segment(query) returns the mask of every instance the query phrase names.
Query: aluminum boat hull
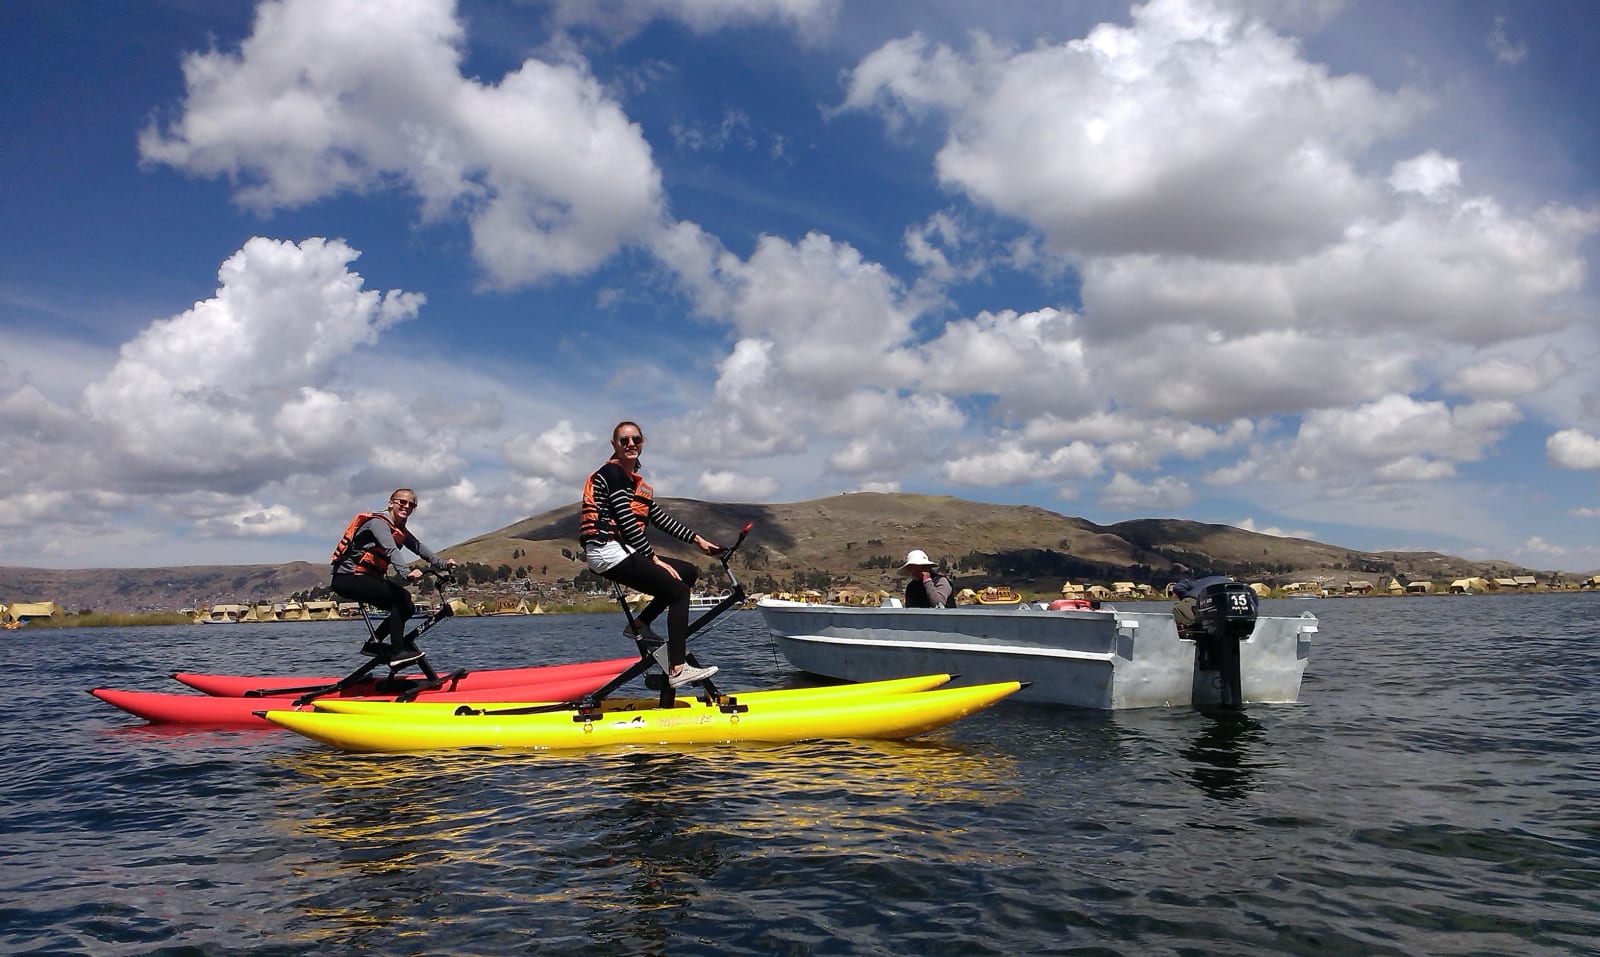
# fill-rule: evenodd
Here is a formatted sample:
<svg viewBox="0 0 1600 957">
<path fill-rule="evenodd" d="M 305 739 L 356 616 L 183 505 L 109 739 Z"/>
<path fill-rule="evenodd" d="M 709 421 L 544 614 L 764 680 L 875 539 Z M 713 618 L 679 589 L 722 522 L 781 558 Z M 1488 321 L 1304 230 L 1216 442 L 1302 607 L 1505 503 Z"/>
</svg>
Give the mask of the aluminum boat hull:
<svg viewBox="0 0 1600 957">
<path fill-rule="evenodd" d="M 955 685 L 1017 680 L 1031 683 L 1010 699 L 1102 710 L 1184 706 L 1210 707 L 1221 702 L 1219 673 L 1196 667 L 1196 642 L 1180 638 L 1170 611 L 1080 610 L 1049 611 L 1032 604 L 926 609 L 821 605 L 766 599 L 757 606 L 783 655 L 797 668 L 819 675 L 853 681 L 874 681 L 911 675 L 942 672 L 960 675 Z M 1298 617 L 1260 617 L 1250 638 L 1240 643 L 1241 681 L 1245 704 L 1296 702 L 1318 619 L 1308 613 Z"/>
</svg>

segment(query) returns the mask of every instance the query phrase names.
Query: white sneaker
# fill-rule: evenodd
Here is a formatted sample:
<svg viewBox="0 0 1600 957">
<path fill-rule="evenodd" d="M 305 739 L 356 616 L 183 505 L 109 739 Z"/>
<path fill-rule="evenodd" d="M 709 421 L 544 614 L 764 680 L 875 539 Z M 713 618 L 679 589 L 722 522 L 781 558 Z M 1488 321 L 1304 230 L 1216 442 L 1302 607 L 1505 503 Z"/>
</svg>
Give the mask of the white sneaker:
<svg viewBox="0 0 1600 957">
<path fill-rule="evenodd" d="M 704 667 L 697 667 L 686 664 L 678 674 L 674 675 L 668 674 L 668 682 L 671 687 L 676 688 L 686 684 L 699 682 L 709 678 L 718 672 L 718 668 L 714 666 Z"/>
</svg>

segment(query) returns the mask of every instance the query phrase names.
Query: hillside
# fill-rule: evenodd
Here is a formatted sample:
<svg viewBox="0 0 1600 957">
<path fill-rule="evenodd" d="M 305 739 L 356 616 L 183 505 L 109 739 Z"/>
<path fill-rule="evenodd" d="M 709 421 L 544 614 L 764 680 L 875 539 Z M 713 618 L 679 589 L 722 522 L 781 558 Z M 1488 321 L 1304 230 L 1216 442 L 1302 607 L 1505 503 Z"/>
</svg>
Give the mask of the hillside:
<svg viewBox="0 0 1600 957">
<path fill-rule="evenodd" d="M 661 499 L 667 510 L 713 540 L 729 543 L 747 521 L 754 526 L 735 566 L 743 581 L 789 583 L 798 575 L 818 575 L 870 586 L 893 583 L 895 569 L 910 548 L 920 548 L 947 564 L 959 585 L 1004 584 L 1030 591 L 1054 592 L 1063 580 L 1104 583 L 1121 579 L 1158 585 L 1194 574 L 1225 573 L 1249 580 L 1380 579 L 1396 574 L 1439 581 L 1474 575 L 1493 577 L 1532 572 L 1504 562 L 1479 563 L 1437 553 L 1363 552 L 1306 540 L 1271 536 L 1227 526 L 1168 519 L 1141 519 L 1103 526 L 1036 507 L 986 504 L 950 497 L 907 494 L 851 493 L 806 502 L 757 505 Z M 327 583 L 326 565 L 300 562 L 280 565 L 68 570 L 0 568 L 0 601 L 52 599 L 71 610 L 123 611 L 162 610 L 227 601 L 277 600 Z M 582 568 L 561 554 L 577 547 L 577 503 L 539 514 L 440 550 L 457 561 L 525 569 L 531 581 L 569 580 Z M 656 535 L 662 550 L 704 563 L 704 555 Z"/>
<path fill-rule="evenodd" d="M 765 505 L 708 503 L 695 500 L 662 498 L 667 510 L 713 540 L 730 542 L 745 521 L 755 525 L 736 566 L 785 581 L 796 571 L 821 571 L 867 584 L 888 582 L 909 548 L 921 548 L 948 565 L 962 583 L 1003 582 L 1020 587 L 1055 588 L 1066 578 L 1093 581 L 1128 580 L 1160 584 L 1189 575 L 1222 572 L 1253 580 L 1278 581 L 1388 577 L 1396 574 L 1436 580 L 1476 575 L 1495 576 L 1531 573 L 1507 562 L 1482 563 L 1431 552 L 1364 552 L 1302 539 L 1276 537 L 1232 527 L 1171 519 L 1140 519 L 1104 526 L 1031 506 L 993 505 L 950 497 L 892 493 L 851 493 L 807 502 Z M 548 567 L 550 577 L 564 577 L 561 550 L 576 548 L 576 504 L 543 513 L 451 547 L 445 553 L 457 560 Z M 659 541 L 664 551 L 698 561 L 702 556 L 676 542 Z"/>
<path fill-rule="evenodd" d="M 224 602 L 248 602 L 258 599 L 281 600 L 291 594 L 328 584 L 327 565 L 296 562 L 279 565 L 193 566 L 126 569 L 44 569 L 0 567 L 0 603 L 30 600 L 52 600 L 71 611 L 129 612 L 169 611 Z"/>
</svg>

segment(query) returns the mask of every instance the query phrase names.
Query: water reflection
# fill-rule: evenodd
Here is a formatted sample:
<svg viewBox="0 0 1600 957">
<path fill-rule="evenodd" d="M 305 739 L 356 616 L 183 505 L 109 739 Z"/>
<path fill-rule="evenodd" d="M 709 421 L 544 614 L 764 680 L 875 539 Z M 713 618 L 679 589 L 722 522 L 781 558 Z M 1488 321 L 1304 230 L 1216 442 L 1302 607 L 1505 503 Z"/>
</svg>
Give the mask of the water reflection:
<svg viewBox="0 0 1600 957">
<path fill-rule="evenodd" d="M 1251 746 L 1259 744 L 1264 736 L 1263 725 L 1246 712 L 1217 711 L 1205 713 L 1201 727 L 1193 741 L 1179 753 L 1187 762 L 1188 776 L 1195 786 L 1212 798 L 1221 801 L 1237 801 L 1251 794 L 1259 786 L 1258 771 L 1275 765 L 1264 756 L 1270 752 Z"/>
<path fill-rule="evenodd" d="M 280 825 L 297 837 L 313 837 L 327 849 L 300 864 L 306 883 L 331 888 L 302 902 L 317 921 L 348 935 L 377 924 L 450 923 L 466 901 L 432 901 L 439 887 L 495 885 L 505 890 L 492 907 L 513 907 L 525 924 L 528 914 L 565 914 L 565 920 L 524 928 L 543 943 L 578 930 L 583 942 L 609 952 L 664 953 L 673 926 L 733 861 L 776 870 L 786 854 L 895 854 L 928 841 L 931 822 L 961 820 L 995 804 L 1025 805 L 1012 758 L 980 748 L 925 742 L 828 741 L 776 746 L 723 746 L 667 751 L 616 749 L 579 754 L 457 753 L 421 757 L 306 751 L 283 754 L 275 762 L 286 781 L 275 793 Z M 480 921 L 485 901 L 470 905 Z"/>
</svg>

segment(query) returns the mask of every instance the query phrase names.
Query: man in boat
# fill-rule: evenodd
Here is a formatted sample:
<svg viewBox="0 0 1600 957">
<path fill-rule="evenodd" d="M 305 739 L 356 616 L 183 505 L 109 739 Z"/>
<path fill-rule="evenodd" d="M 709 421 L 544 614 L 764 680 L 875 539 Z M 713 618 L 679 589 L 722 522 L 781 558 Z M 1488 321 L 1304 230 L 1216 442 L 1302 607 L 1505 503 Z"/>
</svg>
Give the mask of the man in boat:
<svg viewBox="0 0 1600 957">
<path fill-rule="evenodd" d="M 1168 589 L 1170 597 L 1174 599 L 1173 614 L 1180 638 L 1189 638 L 1196 623 L 1196 609 L 1199 597 L 1212 585 L 1233 583 L 1236 579 L 1226 576 L 1217 575 L 1191 580 L 1183 580 L 1169 584 Z"/>
<path fill-rule="evenodd" d="M 922 549 L 912 549 L 899 571 L 909 579 L 905 591 L 904 606 L 911 608 L 935 608 L 954 607 L 952 583 L 946 576 L 939 572 L 935 564 Z"/>
<path fill-rule="evenodd" d="M 707 679 L 717 672 L 717 667 L 697 667 L 686 664 L 689 606 L 698 571 L 692 563 L 654 553 L 645 530 L 649 524 L 711 556 L 721 553 L 721 547 L 698 534 L 667 513 L 653 497 L 653 489 L 639 474 L 643 437 L 641 428 L 633 421 L 621 421 L 613 429 L 611 458 L 590 476 L 583 489 L 580 516 L 580 540 L 588 568 L 603 577 L 652 597 L 650 602 L 624 633 L 631 638 L 661 642 L 649 625 L 664 611 L 667 615 L 668 640 L 653 652 L 673 688 Z"/>
<path fill-rule="evenodd" d="M 416 493 L 410 488 L 398 488 L 391 494 L 386 511 L 361 513 L 351 521 L 333 554 L 331 589 L 342 597 L 388 611 L 389 615 L 374 631 L 375 640 L 403 651 L 416 651 L 402 647 L 407 622 L 416 609 L 413 599 L 404 585 L 389 578 L 390 569 L 398 567 L 401 549 L 406 549 L 421 557 L 437 572 L 445 572 L 456 565 L 454 560 L 443 561 L 407 530 L 407 522 L 418 504 Z M 396 574 L 405 581 L 416 582 L 424 575 L 421 569 L 412 568 Z"/>
</svg>

